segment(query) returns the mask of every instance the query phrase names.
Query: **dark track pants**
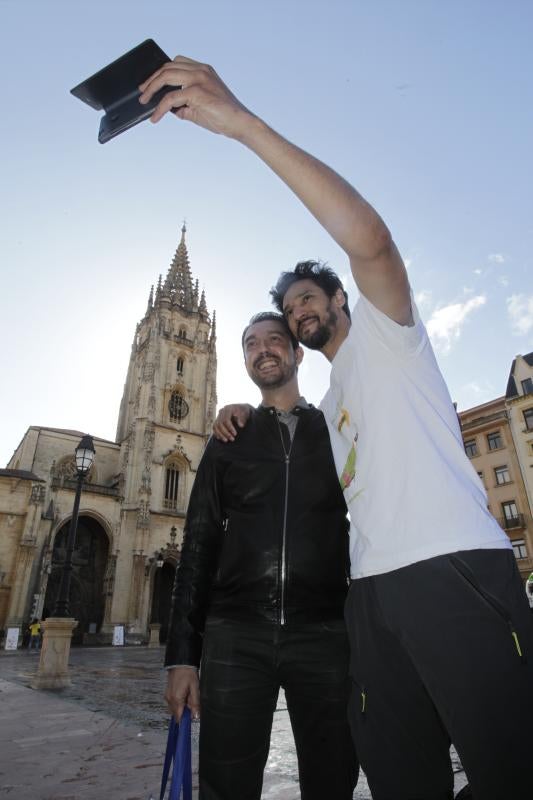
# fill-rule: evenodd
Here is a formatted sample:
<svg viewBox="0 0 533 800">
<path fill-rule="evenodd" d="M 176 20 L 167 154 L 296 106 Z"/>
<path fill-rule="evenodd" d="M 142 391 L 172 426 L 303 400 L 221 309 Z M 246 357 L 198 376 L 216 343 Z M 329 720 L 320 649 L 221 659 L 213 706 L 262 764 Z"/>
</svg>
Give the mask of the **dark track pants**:
<svg viewBox="0 0 533 800">
<path fill-rule="evenodd" d="M 473 550 L 437 557 L 389 573 L 352 581 L 346 605 L 346 618 L 351 647 L 352 696 L 350 702 L 350 721 L 361 765 L 367 776 L 374 800 L 446 800 L 453 797 L 453 779 L 449 755 L 450 739 L 457 748 L 475 800 L 512 800 L 531 796 L 533 755 L 533 623 L 512 550 Z"/>
<path fill-rule="evenodd" d="M 344 623 L 338 622 L 283 628 L 267 625 L 248 625 L 222 620 L 208 620 L 204 642 L 201 671 L 200 780 L 200 800 L 260 800 L 264 768 L 268 756 L 272 723 L 280 685 L 284 688 L 297 751 L 302 800 L 351 800 L 358 775 L 358 766 L 348 724 L 347 711 L 350 683 L 348 676 L 348 645 Z"/>
</svg>

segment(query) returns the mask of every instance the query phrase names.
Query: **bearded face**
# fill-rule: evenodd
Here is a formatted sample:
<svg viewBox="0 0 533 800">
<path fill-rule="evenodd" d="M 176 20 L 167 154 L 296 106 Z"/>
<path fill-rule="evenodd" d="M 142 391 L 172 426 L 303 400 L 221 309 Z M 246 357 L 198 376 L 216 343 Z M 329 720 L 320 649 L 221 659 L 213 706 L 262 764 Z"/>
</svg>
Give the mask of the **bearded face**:
<svg viewBox="0 0 533 800">
<path fill-rule="evenodd" d="M 291 361 L 283 359 L 271 351 L 267 350 L 256 358 L 248 371 L 251 379 L 260 389 L 265 388 L 269 388 L 273 389 L 282 387 L 292 379 L 296 372 L 296 363 L 294 359 Z"/>
<path fill-rule="evenodd" d="M 337 319 L 330 302 L 327 307 L 325 313 L 321 319 L 319 315 L 311 312 L 309 316 L 299 321 L 296 326 L 296 336 L 300 342 L 310 349 L 317 350 L 321 350 L 330 340 L 334 334 L 336 329 Z"/>
<path fill-rule="evenodd" d="M 297 351 L 295 351 L 285 328 L 276 321 L 265 321 L 256 323 L 249 328 L 244 339 L 244 351 L 246 368 L 251 379 L 260 389 L 276 389 L 286 385 L 296 374 L 298 364 Z"/>
<path fill-rule="evenodd" d="M 303 279 L 293 283 L 287 290 L 283 299 L 283 312 L 292 333 L 303 344 L 312 350 L 323 350 L 338 335 L 339 325 L 339 316 L 344 300 L 343 294 L 329 297 L 323 289 L 309 279 Z"/>
</svg>

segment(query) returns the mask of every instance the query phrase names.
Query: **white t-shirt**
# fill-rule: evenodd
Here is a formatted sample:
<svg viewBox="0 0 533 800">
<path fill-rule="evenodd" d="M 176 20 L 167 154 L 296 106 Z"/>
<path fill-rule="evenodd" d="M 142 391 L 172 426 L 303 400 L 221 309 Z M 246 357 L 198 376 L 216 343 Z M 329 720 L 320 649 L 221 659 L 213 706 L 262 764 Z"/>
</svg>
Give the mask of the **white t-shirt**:
<svg viewBox="0 0 533 800">
<path fill-rule="evenodd" d="M 488 510 L 486 491 L 464 451 L 458 419 L 444 380 L 440 372 L 425 328 L 412 301 L 414 325 L 410 327 L 398 325 L 361 296 L 355 306 L 349 335 L 340 347 L 332 363 L 330 388 L 320 404 L 328 425 L 335 462 L 351 517 L 350 552 L 352 579 L 386 572 L 432 557 L 461 550 L 511 547 L 510 541 Z"/>
</svg>

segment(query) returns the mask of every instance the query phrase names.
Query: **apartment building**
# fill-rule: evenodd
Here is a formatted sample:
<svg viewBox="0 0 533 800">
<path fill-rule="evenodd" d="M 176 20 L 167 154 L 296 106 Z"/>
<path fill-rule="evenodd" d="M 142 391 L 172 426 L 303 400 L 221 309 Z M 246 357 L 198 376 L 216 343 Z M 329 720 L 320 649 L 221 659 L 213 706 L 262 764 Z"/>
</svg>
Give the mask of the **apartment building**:
<svg viewBox="0 0 533 800">
<path fill-rule="evenodd" d="M 506 403 L 511 431 L 528 497 L 530 509 L 533 509 L 533 352 L 522 356 L 517 354 L 512 364 L 506 390 Z"/>
<path fill-rule="evenodd" d="M 522 408 L 517 404 L 512 415 L 506 396 L 502 396 L 491 401 L 459 413 L 465 450 L 487 491 L 489 508 L 510 539 L 520 572 L 525 582 L 533 570 L 533 528 L 532 507 L 523 473 L 523 468 L 511 426 L 511 419 L 515 419 Z M 533 408 L 533 393 L 529 399 Z M 533 426 L 529 437 L 533 441 Z"/>
</svg>

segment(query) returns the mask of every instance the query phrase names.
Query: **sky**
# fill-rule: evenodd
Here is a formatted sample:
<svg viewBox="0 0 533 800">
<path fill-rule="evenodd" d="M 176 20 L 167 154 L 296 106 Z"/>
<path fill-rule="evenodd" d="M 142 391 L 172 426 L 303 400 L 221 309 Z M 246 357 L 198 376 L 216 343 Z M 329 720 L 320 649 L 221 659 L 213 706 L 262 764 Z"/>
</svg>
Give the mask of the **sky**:
<svg viewBox="0 0 533 800">
<path fill-rule="evenodd" d="M 113 440 L 135 325 L 144 315 L 150 286 L 169 269 L 184 219 L 192 274 L 205 289 L 209 311 L 217 313 L 219 405 L 239 401 L 258 402 L 257 390 L 244 372 L 239 334 L 252 313 L 270 308 L 268 291 L 281 271 L 308 257 L 326 260 L 345 280 L 351 300 L 357 299 L 346 256 L 278 179 L 245 147 L 170 116 L 155 126 L 146 121 L 102 146 L 96 139 L 101 114 L 70 95 L 71 88 L 146 38 L 153 38 L 171 58 L 178 53 L 213 65 L 240 100 L 278 131 L 337 170 L 374 205 L 386 221 L 407 264 L 412 287 L 452 396 L 461 411 L 504 394 L 513 356 L 533 350 L 532 49 L 533 4 L 528 0 L 276 0 L 260 3 L 251 0 L 151 0 L 0 0 L 0 56 L 4 78 L 0 138 L 0 236 L 2 379 L 0 398 L 0 466 L 6 465 L 29 425 L 70 428 Z M 329 365 L 320 354 L 307 352 L 300 370 L 300 389 L 317 405 L 328 385 Z M 384 376 L 383 391 L 394 391 Z"/>
</svg>

